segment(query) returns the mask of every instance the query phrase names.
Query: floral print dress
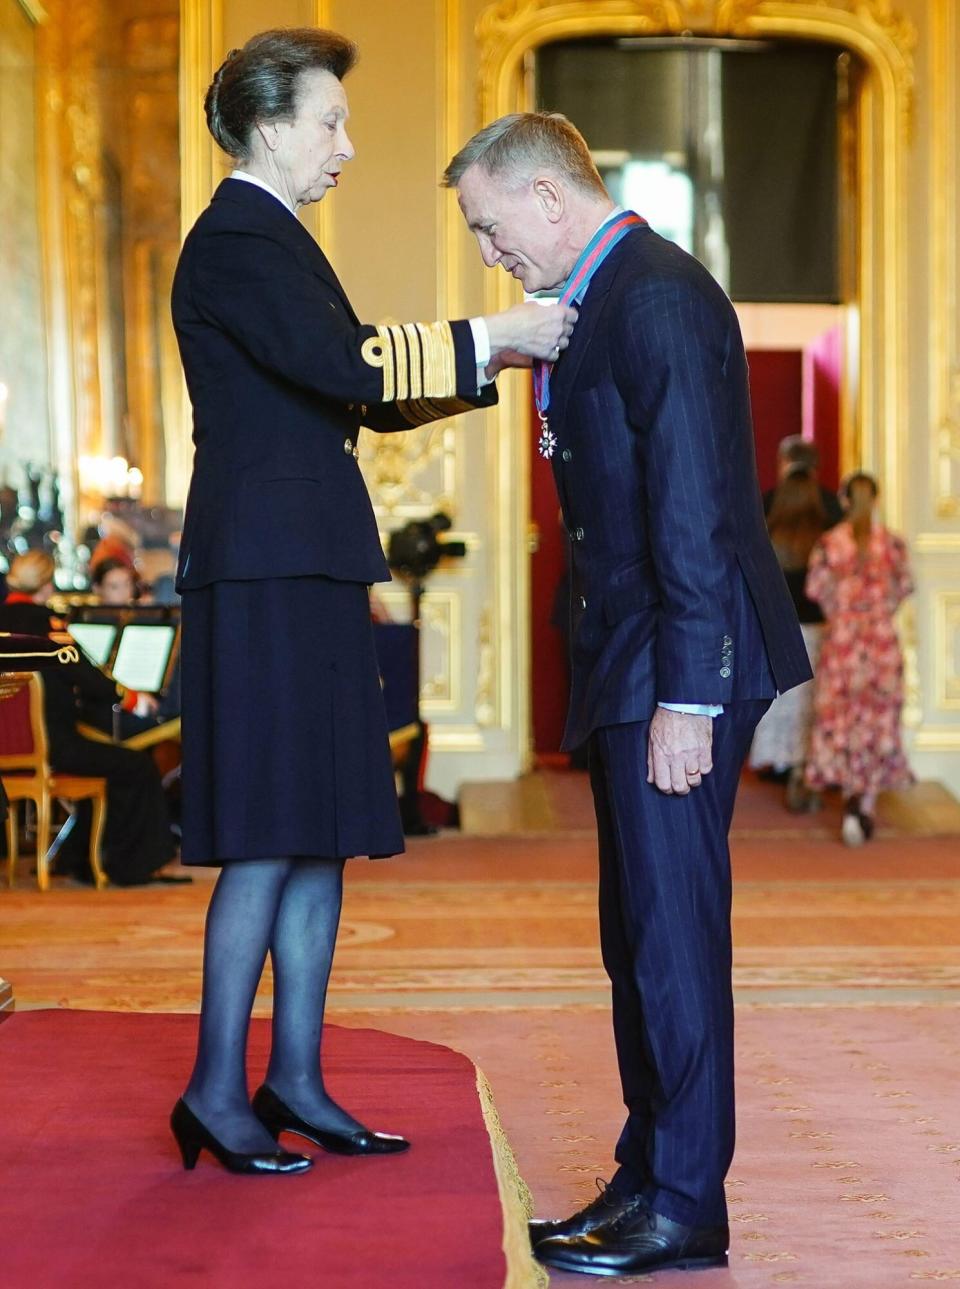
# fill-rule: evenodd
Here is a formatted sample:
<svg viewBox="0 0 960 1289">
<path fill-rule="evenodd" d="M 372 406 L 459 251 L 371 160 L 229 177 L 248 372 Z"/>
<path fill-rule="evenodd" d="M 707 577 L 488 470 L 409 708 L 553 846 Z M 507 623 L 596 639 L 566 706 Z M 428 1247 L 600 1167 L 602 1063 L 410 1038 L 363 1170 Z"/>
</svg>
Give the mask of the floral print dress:
<svg viewBox="0 0 960 1289">
<path fill-rule="evenodd" d="M 821 537 L 811 553 L 805 593 L 822 607 L 827 623 L 815 681 L 814 726 L 805 782 L 813 789 L 839 785 L 845 796 L 905 787 L 913 781 L 901 744 L 900 717 L 903 700 L 903 659 L 893 619 L 897 607 L 913 590 L 906 544 L 901 538 L 875 523 L 864 555 L 859 552 L 850 522 L 841 523 Z"/>
</svg>

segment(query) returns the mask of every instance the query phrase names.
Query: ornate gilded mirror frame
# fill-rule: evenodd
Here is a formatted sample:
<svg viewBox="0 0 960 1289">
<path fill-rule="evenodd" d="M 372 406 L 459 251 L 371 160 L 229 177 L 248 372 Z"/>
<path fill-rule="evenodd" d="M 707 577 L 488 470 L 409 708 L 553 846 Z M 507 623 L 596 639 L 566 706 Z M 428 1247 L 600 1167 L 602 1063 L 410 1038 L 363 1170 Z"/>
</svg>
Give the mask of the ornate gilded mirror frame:
<svg viewBox="0 0 960 1289">
<path fill-rule="evenodd" d="M 856 54 L 865 67 L 856 108 L 856 216 L 858 228 L 856 263 L 851 266 L 841 466 L 875 469 L 888 481 L 886 514 L 892 526 L 900 526 L 905 506 L 904 470 L 907 432 L 906 273 L 904 214 L 904 175 L 912 112 L 914 28 L 892 11 L 886 0 L 830 0 L 814 4 L 793 0 L 500 0 L 483 11 L 478 21 L 480 118 L 484 122 L 531 106 L 530 55 L 548 42 L 592 36 L 630 37 L 684 35 L 759 37 L 825 42 Z M 526 423 L 529 394 L 523 382 L 505 382 L 496 416 L 497 477 L 526 481 L 529 464 L 529 437 L 516 431 Z M 522 482 L 511 498 L 516 509 L 509 514 L 504 497 L 498 509 L 499 527 L 512 555 L 509 589 L 515 623 L 526 623 L 529 592 L 529 553 L 521 537 L 528 527 L 529 489 Z M 492 312 L 516 302 L 516 286 L 503 275 L 486 274 L 486 310 Z M 529 627 L 515 639 L 517 675 L 529 675 Z"/>
</svg>

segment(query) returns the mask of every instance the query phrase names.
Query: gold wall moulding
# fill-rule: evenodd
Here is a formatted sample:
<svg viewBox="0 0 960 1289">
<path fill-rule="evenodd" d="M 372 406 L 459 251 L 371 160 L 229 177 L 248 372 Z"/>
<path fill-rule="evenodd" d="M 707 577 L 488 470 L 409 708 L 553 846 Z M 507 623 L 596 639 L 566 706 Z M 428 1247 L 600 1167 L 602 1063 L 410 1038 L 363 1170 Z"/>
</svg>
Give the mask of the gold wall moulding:
<svg viewBox="0 0 960 1289">
<path fill-rule="evenodd" d="M 938 518 L 960 518 L 960 373 L 952 372 L 935 369 L 930 375 L 938 383 L 940 399 L 934 410 L 935 442 L 934 458 L 936 475 L 935 483 L 936 511 Z M 946 319 L 947 310 L 943 310 L 944 316 L 933 330 L 938 337 L 937 349 L 944 368 L 946 363 L 947 334 L 951 328 Z M 945 285 L 943 294 L 947 298 L 947 290 Z"/>
<path fill-rule="evenodd" d="M 384 434 L 364 433 L 360 439 L 360 465 L 374 504 L 375 512 L 379 520 L 425 518 L 439 510 L 452 511 L 456 489 L 456 436 L 451 423 L 442 422 L 401 432 Z"/>
<path fill-rule="evenodd" d="M 421 616 L 424 635 L 424 665 L 421 677 L 421 710 L 429 715 L 457 713 L 461 702 L 461 682 L 463 666 L 463 639 L 461 621 L 461 594 L 457 591 L 433 589 L 425 593 L 421 601 Z"/>
<path fill-rule="evenodd" d="M 914 78 L 912 52 L 917 42 L 914 24 L 894 11 L 888 0 L 820 0 L 812 4 L 797 0 L 501 0 L 485 9 L 478 20 L 477 32 L 481 50 L 480 81 L 482 114 L 485 120 L 494 116 L 493 107 L 515 88 L 524 56 L 546 42 L 589 36 L 718 35 L 796 38 L 834 43 L 857 52 L 872 66 L 896 83 L 903 125 L 909 120 Z"/>
<path fill-rule="evenodd" d="M 467 753 L 484 752 L 488 750 L 487 741 L 481 729 L 475 726 L 466 725 L 438 724 L 430 728 L 430 747 L 432 752 Z"/>
<path fill-rule="evenodd" d="M 960 753 L 960 726 L 944 726 L 928 725 L 915 733 L 911 741 L 912 750 L 928 753 L 942 752 L 947 753 Z"/>
<path fill-rule="evenodd" d="M 934 437 L 934 450 L 931 456 L 934 468 L 933 491 L 937 516 L 950 519 L 960 518 L 960 329 L 957 317 L 958 295 L 958 242 L 956 224 L 958 192 L 958 158 L 956 126 L 960 104 L 957 82 L 957 52 L 960 29 L 956 0 L 931 0 L 929 96 L 934 108 L 931 121 L 930 198 L 930 302 L 929 363 L 930 421 Z"/>
<path fill-rule="evenodd" d="M 464 673 L 463 594 L 459 589 L 440 588 L 427 590 L 421 599 L 420 682 L 419 702 L 422 715 L 434 718 L 439 715 L 455 714 L 460 708 Z M 390 615 L 391 621 L 398 623 L 409 621 L 411 602 L 409 593 L 397 582 L 383 586 L 374 586 L 374 595 Z"/>
<path fill-rule="evenodd" d="M 920 654 L 917 627 L 917 608 L 915 599 L 911 598 L 902 605 L 897 617 L 898 628 L 903 656 L 904 686 L 904 698 L 902 710 L 902 722 L 907 729 L 916 729 L 922 724 L 923 718 L 922 697 L 920 675 Z"/>
<path fill-rule="evenodd" d="M 180 0 L 180 131 L 181 153 L 181 229 L 185 236 L 209 201 L 218 179 L 218 152 L 207 128 L 202 107 L 205 93 L 223 53 L 223 19 L 222 0 Z"/>
<path fill-rule="evenodd" d="M 912 540 L 911 544 L 916 555 L 931 555 L 956 556 L 960 555 L 960 532 L 941 532 L 932 531 L 918 533 Z"/>
<path fill-rule="evenodd" d="M 960 591 L 942 591 L 936 594 L 934 605 L 934 647 L 935 701 L 937 710 L 945 711 L 960 710 Z"/>
</svg>

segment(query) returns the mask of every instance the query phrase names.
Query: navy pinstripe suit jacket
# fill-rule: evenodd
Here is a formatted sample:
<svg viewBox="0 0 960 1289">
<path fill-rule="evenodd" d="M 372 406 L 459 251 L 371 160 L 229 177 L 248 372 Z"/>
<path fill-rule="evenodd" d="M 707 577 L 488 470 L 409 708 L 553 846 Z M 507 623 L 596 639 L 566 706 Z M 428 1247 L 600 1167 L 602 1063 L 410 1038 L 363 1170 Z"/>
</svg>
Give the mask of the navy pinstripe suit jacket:
<svg viewBox="0 0 960 1289">
<path fill-rule="evenodd" d="M 772 697 L 808 679 L 811 675 L 797 617 L 766 531 L 756 471 L 746 361 L 736 313 L 726 295 L 698 261 L 645 226 L 625 237 L 599 269 L 587 293 L 571 343 L 552 373 L 549 423 L 558 440 L 552 463 L 571 548 L 571 696 L 563 747 L 577 747 L 596 727 L 650 719 L 657 702 L 720 704 Z"/>
</svg>

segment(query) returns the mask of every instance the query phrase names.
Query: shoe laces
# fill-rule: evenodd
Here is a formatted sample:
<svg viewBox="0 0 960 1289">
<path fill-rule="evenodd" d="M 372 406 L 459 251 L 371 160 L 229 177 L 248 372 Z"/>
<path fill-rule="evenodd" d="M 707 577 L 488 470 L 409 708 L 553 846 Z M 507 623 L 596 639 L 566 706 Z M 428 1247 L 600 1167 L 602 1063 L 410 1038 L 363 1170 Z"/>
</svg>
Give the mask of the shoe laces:
<svg viewBox="0 0 960 1289">
<path fill-rule="evenodd" d="M 603 1177 L 595 1177 L 595 1183 L 598 1194 L 581 1207 L 573 1216 L 578 1217 L 587 1215 L 603 1205 L 614 1206 L 616 1202 L 616 1193 L 610 1184 Z"/>
<path fill-rule="evenodd" d="M 642 1195 L 636 1195 L 627 1201 L 623 1209 L 609 1224 L 610 1230 L 618 1230 L 627 1223 L 634 1224 L 641 1213 L 646 1217 L 646 1229 L 652 1228 L 654 1221 L 653 1214 L 649 1209 Z"/>
<path fill-rule="evenodd" d="M 626 1200 L 611 1184 L 601 1177 L 596 1177 L 595 1182 L 599 1194 L 584 1206 L 575 1216 L 579 1217 L 591 1213 L 601 1206 L 614 1207 L 624 1203 L 624 1209 L 611 1221 L 611 1225 L 616 1225 L 623 1219 L 633 1216 L 636 1212 L 637 1208 L 642 1206 L 644 1202 L 642 1196 L 638 1195 Z"/>
</svg>

